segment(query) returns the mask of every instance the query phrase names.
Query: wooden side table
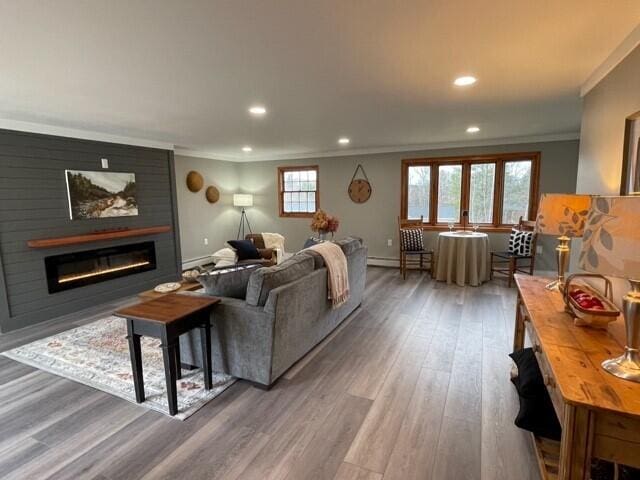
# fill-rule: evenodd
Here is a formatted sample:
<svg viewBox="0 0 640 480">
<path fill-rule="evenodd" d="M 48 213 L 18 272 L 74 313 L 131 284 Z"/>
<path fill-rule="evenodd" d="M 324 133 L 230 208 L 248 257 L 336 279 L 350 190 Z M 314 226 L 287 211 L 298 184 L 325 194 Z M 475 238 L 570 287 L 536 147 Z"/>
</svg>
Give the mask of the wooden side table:
<svg viewBox="0 0 640 480">
<path fill-rule="evenodd" d="M 572 317 L 565 312 L 565 305 L 559 292 L 546 290 L 547 278 L 516 274 L 515 279 L 518 290 L 514 344 L 514 351 L 524 347 L 525 333 L 529 337 L 553 405 L 562 428 L 561 442 L 536 438 L 535 445 L 543 479 L 556 478 L 560 480 L 586 480 L 590 478 L 592 457 L 640 468 L 640 384 L 624 380 L 611 375 L 601 368 L 601 362 L 622 352 L 626 337 L 624 321 L 621 317 L 604 330 L 575 326 Z"/>
<path fill-rule="evenodd" d="M 134 382 L 136 400 L 139 404 L 145 400 L 140 340 L 143 335 L 161 339 L 170 416 L 177 414 L 177 393 L 176 382 L 181 376 L 179 341 L 179 336 L 195 328 L 199 328 L 203 355 L 203 364 L 205 388 L 210 391 L 212 384 L 210 316 L 212 308 L 220 302 L 220 298 L 187 295 L 171 293 L 152 300 L 118 310 L 114 314 L 127 320 L 128 339 Z"/>
</svg>

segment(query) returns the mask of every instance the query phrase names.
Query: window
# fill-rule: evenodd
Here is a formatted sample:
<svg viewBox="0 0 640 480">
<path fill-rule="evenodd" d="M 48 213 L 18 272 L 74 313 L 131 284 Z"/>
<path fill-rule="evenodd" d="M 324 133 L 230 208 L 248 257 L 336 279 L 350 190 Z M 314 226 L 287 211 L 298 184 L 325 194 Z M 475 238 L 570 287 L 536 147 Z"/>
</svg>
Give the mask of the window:
<svg viewBox="0 0 640 480">
<path fill-rule="evenodd" d="M 538 176 L 540 156 L 538 152 L 503 154 L 478 156 L 404 160 L 402 164 L 402 189 L 401 218 L 418 219 L 422 216 L 425 228 L 446 229 L 449 222 L 461 227 L 464 211 L 469 211 L 468 225 L 476 224 L 487 230 L 508 230 L 512 225 L 517 224 L 521 216 L 527 219 L 534 219 L 537 206 L 534 201 L 538 196 Z"/>
<path fill-rule="evenodd" d="M 502 224 L 513 224 L 518 223 L 520 216 L 527 217 L 530 199 L 530 188 L 532 167 L 532 163 L 529 159 L 524 161 L 511 161 L 505 163 L 504 182 L 504 191 L 502 207 Z"/>
<path fill-rule="evenodd" d="M 313 215 L 319 207 L 318 170 L 318 166 L 302 166 L 298 167 L 278 167 L 278 173 L 279 195 L 279 208 L 280 216 L 285 217 L 309 217 Z"/>
<path fill-rule="evenodd" d="M 437 219 L 438 223 L 457 223 L 460 221 L 461 207 L 462 169 L 462 165 L 439 165 L 438 170 L 438 188 Z"/>
<path fill-rule="evenodd" d="M 424 221 L 429 221 L 429 204 L 430 202 L 429 193 L 431 166 L 408 166 L 408 193 L 407 197 L 408 205 L 408 219 L 418 219 L 422 216 Z"/>
<path fill-rule="evenodd" d="M 494 197 L 495 193 L 494 189 L 495 183 L 496 163 L 471 164 L 470 179 L 469 208 L 469 222 L 473 224 L 493 224 Z"/>
</svg>

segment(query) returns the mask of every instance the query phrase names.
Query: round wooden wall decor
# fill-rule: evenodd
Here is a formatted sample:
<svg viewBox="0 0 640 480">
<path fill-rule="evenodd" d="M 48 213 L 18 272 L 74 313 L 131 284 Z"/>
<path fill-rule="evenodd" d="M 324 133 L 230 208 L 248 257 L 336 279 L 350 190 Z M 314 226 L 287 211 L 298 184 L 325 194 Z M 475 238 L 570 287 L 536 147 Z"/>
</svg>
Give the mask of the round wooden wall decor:
<svg viewBox="0 0 640 480">
<path fill-rule="evenodd" d="M 190 191 L 195 193 L 201 190 L 203 186 L 204 182 L 202 175 L 196 171 L 191 171 L 187 174 L 186 183 L 187 187 Z"/>
<path fill-rule="evenodd" d="M 213 186 L 208 186 L 205 193 L 206 198 L 209 203 L 216 203 L 219 199 L 220 195 L 218 190 L 217 188 Z"/>
<path fill-rule="evenodd" d="M 351 200 L 356 203 L 364 203 L 369 200 L 372 192 L 372 188 L 369 182 L 366 174 L 362 165 L 358 164 L 348 188 L 348 193 Z M 355 178 L 360 168 L 365 179 L 357 179 Z"/>
</svg>

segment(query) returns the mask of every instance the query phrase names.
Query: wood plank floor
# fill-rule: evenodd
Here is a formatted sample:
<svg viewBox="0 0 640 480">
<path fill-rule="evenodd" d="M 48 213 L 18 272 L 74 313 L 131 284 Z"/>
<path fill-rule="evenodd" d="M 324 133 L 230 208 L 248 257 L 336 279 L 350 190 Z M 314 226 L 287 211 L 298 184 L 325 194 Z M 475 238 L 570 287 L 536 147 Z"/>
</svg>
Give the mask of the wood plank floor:
<svg viewBox="0 0 640 480">
<path fill-rule="evenodd" d="M 536 462 L 527 436 L 513 425 L 518 400 L 508 380 L 510 362 L 506 354 L 510 351 L 516 292 L 495 281 L 476 288 L 444 285 L 416 272 L 403 281 L 396 270 L 370 267 L 364 304 L 326 341 L 295 366 L 267 393 L 240 381 L 183 423 L 96 390 L 0 357 L 0 477 L 10 479 L 237 479 L 336 480 L 446 479 L 525 480 L 538 478 Z M 120 305 L 112 304 L 42 325 L 0 336 L 0 351 L 89 322 Z"/>
</svg>

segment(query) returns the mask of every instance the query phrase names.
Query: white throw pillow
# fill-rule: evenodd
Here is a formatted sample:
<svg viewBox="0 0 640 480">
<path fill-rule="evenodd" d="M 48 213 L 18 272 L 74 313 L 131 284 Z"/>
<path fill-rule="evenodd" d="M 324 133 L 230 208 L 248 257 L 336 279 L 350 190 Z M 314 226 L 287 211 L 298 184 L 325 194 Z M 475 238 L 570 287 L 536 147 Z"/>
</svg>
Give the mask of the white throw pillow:
<svg viewBox="0 0 640 480">
<path fill-rule="evenodd" d="M 216 268 L 232 266 L 236 265 L 237 262 L 224 259 L 221 259 L 215 263 Z"/>
<path fill-rule="evenodd" d="M 224 265 L 232 265 L 237 263 L 237 253 L 232 249 L 228 247 L 221 249 L 212 254 L 212 258 L 214 263 L 218 266 L 219 262 L 224 261 L 229 262 Z"/>
</svg>

